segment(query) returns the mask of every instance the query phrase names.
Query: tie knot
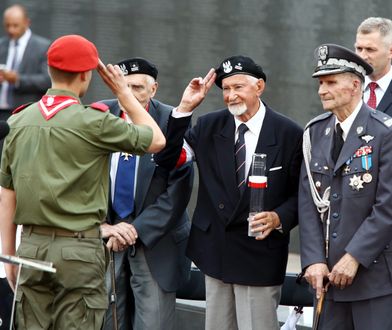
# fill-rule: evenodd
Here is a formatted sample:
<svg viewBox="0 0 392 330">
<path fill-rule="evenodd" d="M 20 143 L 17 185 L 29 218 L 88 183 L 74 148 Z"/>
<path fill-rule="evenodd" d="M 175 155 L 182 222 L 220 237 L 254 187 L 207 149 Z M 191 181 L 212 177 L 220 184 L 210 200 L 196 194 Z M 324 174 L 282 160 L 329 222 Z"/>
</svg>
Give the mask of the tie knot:
<svg viewBox="0 0 392 330">
<path fill-rule="evenodd" d="M 378 86 L 379 85 L 375 82 L 370 82 L 368 85 L 369 88 L 371 92 L 374 92 Z"/>
<path fill-rule="evenodd" d="M 239 134 L 243 135 L 248 129 L 248 126 L 245 124 L 243 123 L 239 125 L 238 130 Z"/>
<path fill-rule="evenodd" d="M 342 136 L 343 132 L 343 128 L 342 130 L 340 123 L 337 123 L 336 126 L 336 133 L 340 136 Z"/>
</svg>

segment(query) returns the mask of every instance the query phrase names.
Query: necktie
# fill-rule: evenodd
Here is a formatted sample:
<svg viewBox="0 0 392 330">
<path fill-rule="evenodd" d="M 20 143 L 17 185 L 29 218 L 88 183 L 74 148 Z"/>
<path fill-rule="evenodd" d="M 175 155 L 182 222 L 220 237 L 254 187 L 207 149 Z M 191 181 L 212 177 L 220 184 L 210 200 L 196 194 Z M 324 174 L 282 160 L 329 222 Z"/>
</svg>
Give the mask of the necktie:
<svg viewBox="0 0 392 330">
<path fill-rule="evenodd" d="M 368 86 L 370 91 L 369 99 L 368 99 L 367 103 L 371 108 L 376 109 L 377 103 L 377 101 L 375 91 L 378 86 L 379 85 L 375 82 L 370 82 Z"/>
<path fill-rule="evenodd" d="M 123 219 L 132 213 L 134 208 L 134 192 L 135 174 L 136 156 L 131 155 L 123 152 L 119 158 L 116 176 L 115 185 L 114 195 L 113 208 L 119 216 Z"/>
<path fill-rule="evenodd" d="M 17 70 L 17 66 L 18 50 L 18 40 L 16 40 L 15 43 L 14 48 L 14 52 L 11 64 L 11 70 L 13 71 Z M 14 84 L 10 84 L 8 85 L 7 96 L 7 103 L 10 108 L 14 106 L 13 97 Z"/>
<path fill-rule="evenodd" d="M 243 123 L 239 125 L 238 132 L 238 138 L 235 145 L 235 157 L 236 167 L 237 185 L 239 189 L 242 193 L 245 187 L 245 168 L 246 152 L 246 148 L 245 144 L 244 135 L 248 128 L 245 124 L 244 125 Z"/>
<path fill-rule="evenodd" d="M 334 144 L 332 152 L 332 159 L 334 160 L 335 164 L 339 156 L 341 150 L 344 143 L 343 136 L 342 137 L 343 131 L 339 123 L 336 126 L 336 130 L 334 136 Z"/>
</svg>

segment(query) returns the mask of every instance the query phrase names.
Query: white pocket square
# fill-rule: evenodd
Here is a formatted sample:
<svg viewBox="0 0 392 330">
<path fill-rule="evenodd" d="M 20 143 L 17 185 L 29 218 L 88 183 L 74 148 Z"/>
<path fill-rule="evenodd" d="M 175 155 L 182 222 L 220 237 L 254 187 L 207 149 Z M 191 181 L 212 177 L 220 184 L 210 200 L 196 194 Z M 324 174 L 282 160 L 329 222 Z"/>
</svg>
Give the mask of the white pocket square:
<svg viewBox="0 0 392 330">
<path fill-rule="evenodd" d="M 282 166 L 277 166 L 279 167 L 274 167 L 269 169 L 269 172 L 274 171 L 276 171 L 282 169 Z"/>
</svg>

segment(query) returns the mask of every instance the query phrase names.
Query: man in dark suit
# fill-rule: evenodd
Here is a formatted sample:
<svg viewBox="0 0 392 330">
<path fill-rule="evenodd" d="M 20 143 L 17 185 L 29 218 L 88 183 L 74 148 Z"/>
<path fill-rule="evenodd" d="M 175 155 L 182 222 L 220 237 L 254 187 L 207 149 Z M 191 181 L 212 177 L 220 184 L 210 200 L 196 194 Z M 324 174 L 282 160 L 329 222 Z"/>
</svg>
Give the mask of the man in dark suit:
<svg viewBox="0 0 392 330">
<path fill-rule="evenodd" d="M 355 45 L 356 53 L 373 67 L 373 72 L 365 77 L 364 101 L 371 107 L 392 116 L 392 72 L 391 68 L 392 54 L 392 22 L 390 19 L 378 17 L 369 17 L 360 24 L 357 30 L 356 40 Z"/>
<path fill-rule="evenodd" d="M 1 94 L 0 101 L 0 120 L 7 119 L 13 109 L 22 104 L 39 100 L 50 86 L 50 79 L 48 73 L 46 58 L 46 53 L 50 44 L 49 40 L 37 35 L 33 34 L 30 29 L 30 21 L 26 9 L 20 5 L 13 5 L 5 10 L 4 15 L 4 24 L 7 36 L 0 39 L 0 64 L 4 65 L 0 71 Z"/>
<path fill-rule="evenodd" d="M 112 154 L 111 167 L 111 192 L 107 224 L 102 226 L 103 237 L 110 237 L 108 245 L 116 251 L 115 256 L 118 316 L 120 329 L 132 329 L 132 322 L 129 318 L 133 316 L 132 306 L 126 303 L 133 294 L 135 307 L 133 329 L 154 330 L 174 329 L 174 319 L 176 291 L 189 277 L 190 261 L 185 256 L 185 248 L 189 234 L 190 222 L 185 210 L 190 198 L 193 181 L 193 169 L 189 164 L 170 172 L 156 166 L 152 153 L 141 157 L 121 153 Z M 158 87 L 156 79 L 158 72 L 154 64 L 142 58 L 131 58 L 118 63 L 129 86 L 140 103 L 156 121 L 161 129 L 165 130 L 172 107 L 153 99 Z M 125 158 L 131 159 L 136 157 L 136 173 L 131 173 L 135 180 L 134 201 L 126 200 L 127 205 L 133 204 L 133 210 L 122 211 L 117 192 L 121 181 L 129 179 L 126 175 L 120 173 L 120 162 Z M 103 101 L 109 106 L 112 113 L 127 120 L 117 100 Z M 108 308 L 105 329 L 112 329 L 112 308 Z M 132 244 L 137 237 L 136 244 L 126 248 L 125 244 Z M 128 236 L 134 234 L 134 239 Z"/>
<path fill-rule="evenodd" d="M 284 279 L 288 255 L 289 232 L 297 223 L 297 192 L 301 158 L 302 129 L 293 121 L 269 108 L 259 99 L 265 88 L 266 77 L 261 67 L 247 56 L 233 56 L 223 61 L 216 72 L 216 85 L 223 90 L 223 98 L 228 108 L 201 116 L 194 127 L 186 132 L 184 149 L 190 157 L 196 160 L 200 176 L 197 203 L 193 218 L 187 254 L 206 276 L 206 329 L 278 329 L 276 310 L 279 303 L 282 284 Z M 248 221 L 250 197 L 250 190 L 247 186 L 247 178 L 253 153 L 266 153 L 268 184 L 266 190 L 264 212 L 256 214 L 252 223 L 254 234 L 258 234 L 256 238 L 248 236 Z M 171 131 L 177 132 L 176 122 L 188 119 L 173 119 L 190 113 L 193 109 L 193 100 L 200 89 L 207 88 L 213 77 L 211 73 L 203 80 L 193 80 L 185 91 L 181 103 L 170 118 L 166 153 L 162 152 L 156 159 L 163 167 L 173 157 L 177 157 L 180 151 L 170 137 Z M 237 157 L 245 145 L 246 150 L 241 161 Z M 237 146 L 242 139 L 244 145 Z M 240 128 L 246 126 L 245 132 Z"/>
<path fill-rule="evenodd" d="M 391 307 L 392 303 L 392 279 L 391 275 L 392 255 L 391 251 L 392 241 L 392 169 L 391 165 L 392 149 L 392 118 L 382 112 L 373 110 L 362 101 L 362 91 L 365 75 L 371 75 L 372 67 L 352 51 L 338 45 L 326 44 L 318 47 L 318 63 L 313 76 L 319 80 L 319 94 L 325 113 L 316 118 L 307 125 L 304 136 L 304 164 L 302 168 L 299 193 L 299 223 L 301 243 L 301 262 L 305 273 L 305 277 L 315 290 L 316 298 L 320 298 L 324 289 L 323 282 L 329 282 L 329 286 L 320 320 L 319 329 L 354 330 L 381 329 L 392 329 Z"/>
</svg>

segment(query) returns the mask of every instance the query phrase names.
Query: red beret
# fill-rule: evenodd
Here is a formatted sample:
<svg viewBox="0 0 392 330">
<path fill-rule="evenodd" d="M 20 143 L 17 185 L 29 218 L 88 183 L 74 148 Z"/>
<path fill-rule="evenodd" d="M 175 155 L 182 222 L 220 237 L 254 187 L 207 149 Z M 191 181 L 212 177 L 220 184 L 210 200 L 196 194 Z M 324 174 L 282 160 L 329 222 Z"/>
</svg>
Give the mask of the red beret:
<svg viewBox="0 0 392 330">
<path fill-rule="evenodd" d="M 72 72 L 83 72 L 95 69 L 98 65 L 98 52 L 94 44 L 80 35 L 66 35 L 55 40 L 50 46 L 47 53 L 48 65 L 63 71 Z"/>
</svg>

